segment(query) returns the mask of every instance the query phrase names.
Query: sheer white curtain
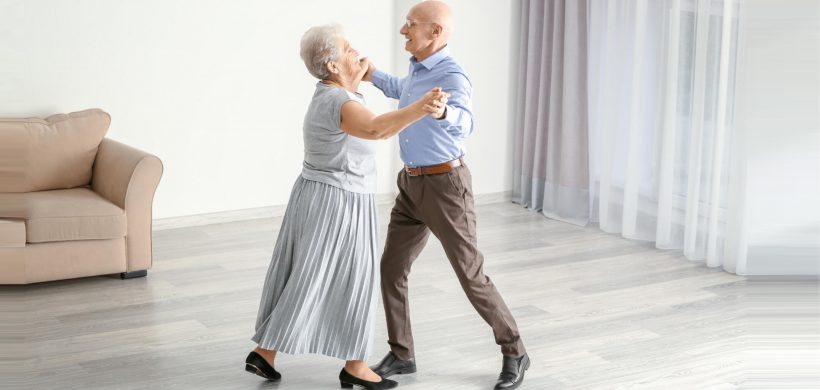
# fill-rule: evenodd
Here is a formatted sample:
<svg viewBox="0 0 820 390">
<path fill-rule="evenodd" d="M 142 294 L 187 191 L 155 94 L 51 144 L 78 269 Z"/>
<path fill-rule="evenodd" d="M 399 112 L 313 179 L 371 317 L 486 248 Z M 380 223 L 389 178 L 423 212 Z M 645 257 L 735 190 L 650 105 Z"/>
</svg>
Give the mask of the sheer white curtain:
<svg viewBox="0 0 820 390">
<path fill-rule="evenodd" d="M 687 258 L 741 274 L 745 272 L 745 245 L 743 241 L 743 151 L 733 147 L 732 120 L 738 3 L 734 0 L 590 0 L 589 23 L 589 152 L 591 220 L 598 222 L 602 230 L 633 239 L 653 241 L 660 249 L 681 249 Z"/>
</svg>

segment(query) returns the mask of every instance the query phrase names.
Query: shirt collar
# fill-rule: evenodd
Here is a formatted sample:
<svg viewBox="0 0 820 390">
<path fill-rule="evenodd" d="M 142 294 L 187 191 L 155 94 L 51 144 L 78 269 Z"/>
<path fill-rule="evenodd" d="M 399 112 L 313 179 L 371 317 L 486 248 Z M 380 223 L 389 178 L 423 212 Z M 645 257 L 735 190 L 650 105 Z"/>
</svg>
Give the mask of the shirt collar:
<svg viewBox="0 0 820 390">
<path fill-rule="evenodd" d="M 410 61 L 415 65 L 420 64 L 429 70 L 431 69 L 443 60 L 450 55 L 449 48 L 445 46 L 423 61 L 419 62 L 413 56 Z"/>
</svg>

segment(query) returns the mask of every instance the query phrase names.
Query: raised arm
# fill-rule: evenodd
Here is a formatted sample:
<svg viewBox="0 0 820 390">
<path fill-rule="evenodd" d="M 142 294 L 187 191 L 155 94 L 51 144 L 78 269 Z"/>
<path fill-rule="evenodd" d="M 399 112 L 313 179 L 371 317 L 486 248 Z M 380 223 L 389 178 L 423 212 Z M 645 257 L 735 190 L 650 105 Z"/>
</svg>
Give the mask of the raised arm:
<svg viewBox="0 0 820 390">
<path fill-rule="evenodd" d="M 435 88 L 415 102 L 404 108 L 377 116 L 361 104 L 352 100 L 343 104 L 341 110 L 341 129 L 350 135 L 366 139 L 387 139 L 427 115 L 436 112 L 438 106 L 446 104 L 448 95 L 439 88 Z"/>
<path fill-rule="evenodd" d="M 377 70 L 375 66 L 372 62 L 368 61 L 368 67 L 366 72 L 363 77 L 363 81 L 369 81 L 384 93 L 388 98 L 399 99 L 401 95 L 401 89 L 402 79 L 384 72 Z"/>
</svg>

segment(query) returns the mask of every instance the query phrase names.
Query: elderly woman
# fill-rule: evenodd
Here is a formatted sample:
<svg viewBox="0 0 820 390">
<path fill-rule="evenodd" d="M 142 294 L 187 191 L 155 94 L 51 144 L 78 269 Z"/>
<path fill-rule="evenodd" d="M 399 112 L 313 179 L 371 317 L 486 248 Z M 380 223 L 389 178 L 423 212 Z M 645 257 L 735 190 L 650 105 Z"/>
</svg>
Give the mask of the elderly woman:
<svg viewBox="0 0 820 390">
<path fill-rule="evenodd" d="M 337 24 L 310 28 L 301 40 L 301 56 L 310 74 L 319 79 L 303 123 L 305 151 L 303 170 L 293 187 L 265 281 L 253 339 L 259 346 L 246 358 L 246 370 L 276 382 L 282 377 L 273 367 L 277 351 L 290 354 L 317 353 L 347 361 L 339 376 L 341 386 L 348 389 L 356 385 L 369 389 L 387 389 L 396 387 L 397 383 L 373 373 L 365 362 L 371 349 L 374 325 L 373 317 L 379 286 L 379 263 L 376 256 L 378 227 L 374 195 L 376 189 L 375 140 L 389 138 L 412 123 L 436 112 L 447 100 L 448 95 L 436 87 L 408 107 L 378 116 L 369 111 L 356 90 L 369 65 L 350 45 Z"/>
</svg>

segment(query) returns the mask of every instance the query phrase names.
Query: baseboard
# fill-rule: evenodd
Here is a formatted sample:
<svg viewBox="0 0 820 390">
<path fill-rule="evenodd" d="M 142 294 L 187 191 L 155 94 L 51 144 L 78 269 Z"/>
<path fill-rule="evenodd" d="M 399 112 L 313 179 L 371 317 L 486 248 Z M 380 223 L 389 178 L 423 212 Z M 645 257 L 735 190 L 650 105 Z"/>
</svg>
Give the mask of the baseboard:
<svg viewBox="0 0 820 390">
<path fill-rule="evenodd" d="M 511 203 L 511 191 L 502 191 L 504 192 L 499 192 L 479 194 L 474 195 L 474 203 L 477 205 L 482 205 L 498 203 Z"/>
<path fill-rule="evenodd" d="M 188 227 L 233 222 L 247 220 L 279 217 L 283 216 L 286 210 L 286 205 L 272 206 L 201 214 L 157 219 L 153 219 L 153 230 L 157 231 Z M 511 191 L 488 193 L 475 195 L 475 204 L 480 205 L 504 202 L 510 203 L 511 199 Z M 392 205 L 396 195 L 395 193 L 384 193 L 376 195 L 376 202 L 379 207 Z"/>
<path fill-rule="evenodd" d="M 153 220 L 153 230 L 157 231 L 187 227 L 224 223 L 246 220 L 268 218 L 272 218 L 284 215 L 286 209 L 286 205 L 273 206 L 236 210 L 200 214 L 157 219 Z"/>
</svg>

